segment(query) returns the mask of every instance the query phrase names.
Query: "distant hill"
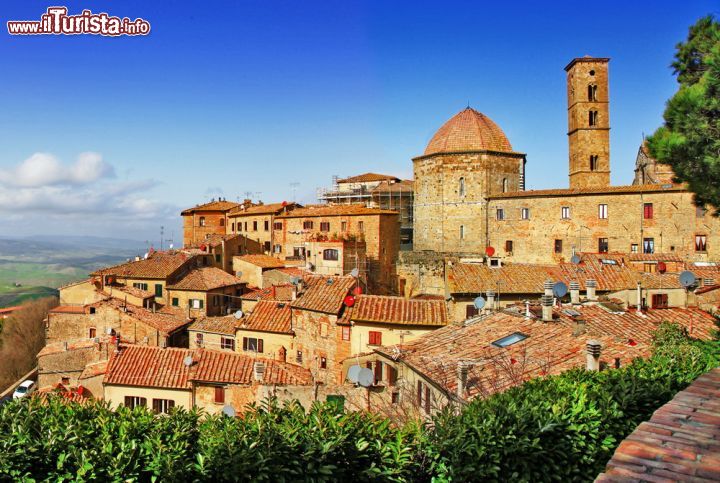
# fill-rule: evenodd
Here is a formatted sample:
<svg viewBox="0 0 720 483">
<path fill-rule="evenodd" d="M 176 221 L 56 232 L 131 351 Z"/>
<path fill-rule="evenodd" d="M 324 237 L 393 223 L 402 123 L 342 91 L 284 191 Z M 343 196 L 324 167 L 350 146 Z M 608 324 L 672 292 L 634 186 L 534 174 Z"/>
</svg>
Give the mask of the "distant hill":
<svg viewBox="0 0 720 483">
<path fill-rule="evenodd" d="M 0 237 L 0 307 L 14 305 L 29 298 L 57 295 L 56 288 L 67 283 L 85 278 L 90 272 L 104 266 L 120 263 L 139 254 L 143 254 L 147 249 L 145 242 L 123 239 L 95 237 L 65 236 L 36 236 L 19 238 Z"/>
</svg>

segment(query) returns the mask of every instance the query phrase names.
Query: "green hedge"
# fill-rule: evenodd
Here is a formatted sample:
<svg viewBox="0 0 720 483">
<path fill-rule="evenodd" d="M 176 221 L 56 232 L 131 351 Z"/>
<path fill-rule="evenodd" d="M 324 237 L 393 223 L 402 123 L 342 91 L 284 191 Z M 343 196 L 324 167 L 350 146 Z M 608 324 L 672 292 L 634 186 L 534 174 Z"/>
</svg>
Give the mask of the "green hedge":
<svg viewBox="0 0 720 483">
<path fill-rule="evenodd" d="M 35 399 L 13 402 L 0 407 L 0 475 L 9 480 L 96 481 L 130 480 L 151 481 L 251 480 L 256 481 L 338 480 L 375 481 L 459 481 L 482 480 L 551 481 L 565 480 L 590 481 L 602 470 L 617 444 L 651 413 L 699 375 L 718 365 L 718 344 L 690 341 L 678 328 L 663 326 L 654 356 L 648 361 L 636 361 L 625 368 L 595 373 L 579 370 L 532 381 L 491 398 L 470 403 L 459 415 L 447 410 L 424 426 L 412 424 L 397 427 L 382 417 L 365 413 L 340 411 L 335 404 L 315 404 L 308 412 L 295 403 L 282 405 L 272 402 L 254 408 L 239 418 L 203 415 L 197 412 L 178 410 L 168 417 L 156 417 L 143 408 L 111 410 L 102 402 L 84 406 L 64 403 L 53 398 L 45 405 Z"/>
</svg>

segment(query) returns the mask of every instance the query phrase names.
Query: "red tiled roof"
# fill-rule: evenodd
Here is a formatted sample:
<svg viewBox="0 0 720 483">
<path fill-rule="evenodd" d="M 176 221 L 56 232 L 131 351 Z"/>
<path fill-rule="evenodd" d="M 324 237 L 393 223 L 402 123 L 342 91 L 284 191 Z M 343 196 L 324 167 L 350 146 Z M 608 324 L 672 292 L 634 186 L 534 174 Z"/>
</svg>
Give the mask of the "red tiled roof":
<svg viewBox="0 0 720 483">
<path fill-rule="evenodd" d="M 290 304 L 281 302 L 261 300 L 253 309 L 252 313 L 245 318 L 239 321 L 239 328 L 252 331 L 256 331 L 276 333 L 292 334 L 291 327 L 291 315 Z"/>
<path fill-rule="evenodd" d="M 269 214 L 280 214 L 285 210 L 290 211 L 302 205 L 292 202 L 279 202 L 281 203 L 262 204 L 245 208 L 239 206 L 230 211 L 229 216 L 230 217 L 249 216 Z"/>
<path fill-rule="evenodd" d="M 155 294 L 149 291 L 146 291 L 135 287 L 124 285 L 118 284 L 113 285 L 106 285 L 103 292 L 109 295 L 113 293 L 111 296 L 118 296 L 112 292 L 118 291 L 122 294 L 126 294 L 143 299 L 152 298 Z"/>
<path fill-rule="evenodd" d="M 374 208 L 369 208 L 362 204 L 349 204 L 345 205 L 310 205 L 296 209 L 289 213 L 278 216 L 277 218 L 304 218 L 319 217 L 340 216 L 397 215 L 397 211 Z"/>
<path fill-rule="evenodd" d="M 367 182 L 384 181 L 391 180 L 400 181 L 400 179 L 394 176 L 374 173 L 367 173 L 338 180 L 337 183 L 358 183 Z"/>
<path fill-rule="evenodd" d="M 424 156 L 441 153 L 476 151 L 486 151 L 513 152 L 512 146 L 503 131 L 488 117 L 472 108 L 468 107 L 451 118 L 438 130 L 428 144 L 424 152 Z"/>
<path fill-rule="evenodd" d="M 311 276 L 304 279 L 308 287 L 291 305 L 294 308 L 338 315 L 343 305 L 343 301 L 350 291 L 356 285 L 356 280 L 350 276 Z"/>
<path fill-rule="evenodd" d="M 114 266 L 103 268 L 92 273 L 93 276 L 108 275 L 114 275 L 118 277 L 125 278 L 166 279 L 174 274 L 193 259 L 186 253 L 174 252 L 154 252 L 149 255 L 147 259 L 142 259 L 138 261 L 132 261 Z"/>
<path fill-rule="evenodd" d="M 202 267 L 191 270 L 175 283 L 167 286 L 168 290 L 208 291 L 224 287 L 239 285 L 243 283 L 240 279 L 232 275 L 217 267 Z"/>
<path fill-rule="evenodd" d="M 60 305 L 50 310 L 49 313 L 53 313 L 57 314 L 61 313 L 70 314 L 84 314 L 85 310 L 84 306 L 80 305 Z"/>
<path fill-rule="evenodd" d="M 543 293 L 543 285 L 546 280 L 557 280 L 559 276 L 557 265 L 542 265 L 509 263 L 497 268 L 491 268 L 484 264 L 468 263 L 455 263 L 448 269 L 448 285 L 450 293 L 465 294 L 479 294 L 489 290 L 499 291 L 503 293 Z"/>
<path fill-rule="evenodd" d="M 107 369 L 108 360 L 98 362 L 87 364 L 84 369 L 79 378 L 81 380 L 105 374 Z"/>
<path fill-rule="evenodd" d="M 447 308 L 444 300 L 434 300 L 408 299 L 400 297 L 369 295 L 361 295 L 356 297 L 356 301 L 352 309 L 349 317 L 351 321 L 390 324 L 428 326 L 443 326 L 448 324 Z"/>
<path fill-rule="evenodd" d="M 234 202 L 223 200 L 219 200 L 217 201 L 212 201 L 204 204 L 196 205 L 196 206 L 182 211 L 181 214 L 182 216 L 189 215 L 195 212 L 208 211 L 217 211 L 226 212 L 240 205 Z"/>
<path fill-rule="evenodd" d="M 8 307 L 0 308 L 0 314 L 12 313 L 13 312 L 21 308 L 21 306 L 10 306 L 12 307 Z"/>
<path fill-rule="evenodd" d="M 379 184 L 371 192 L 373 196 L 380 196 L 384 194 L 393 193 L 409 193 L 412 195 L 414 188 L 414 182 L 411 180 L 402 180 L 395 182 L 388 182 L 384 181 Z"/>
<path fill-rule="evenodd" d="M 625 255 L 628 261 L 632 262 L 645 261 L 671 262 L 680 263 L 684 262 L 683 258 L 676 254 L 664 253 L 655 253 L 651 254 L 641 253 L 630 253 Z"/>
<path fill-rule="evenodd" d="M 676 394 L 674 398 L 655 412 L 649 421 L 643 422 L 619 445 L 604 472 L 599 475 L 595 482 L 666 481 L 720 481 L 720 391 L 720 368 L 716 368 L 701 376 L 686 389 Z"/>
<path fill-rule="evenodd" d="M 286 265 L 284 262 L 274 257 L 268 255 L 262 254 L 247 254 L 249 255 L 235 256 L 232 258 L 238 260 L 255 265 L 262 268 L 282 268 Z"/>
<path fill-rule="evenodd" d="M 96 346 L 93 339 L 85 338 L 80 339 L 75 339 L 47 344 L 43 347 L 37 355 L 38 358 L 45 356 L 64 352 L 90 349 Z"/>
<path fill-rule="evenodd" d="M 710 292 L 715 290 L 720 289 L 720 285 L 707 285 L 709 286 L 704 286 L 695 290 L 695 293 L 699 295 Z"/>
<path fill-rule="evenodd" d="M 246 300 L 271 300 L 273 301 L 288 302 L 292 300 L 292 295 L 294 288 L 294 286 L 290 284 L 283 284 L 281 285 L 275 285 L 262 289 L 256 289 L 241 296 L 241 299 Z"/>
<path fill-rule="evenodd" d="M 216 247 L 222 245 L 222 241 L 229 241 L 243 236 L 239 234 L 224 234 L 210 233 L 212 234 L 207 234 L 204 240 L 195 243 L 183 248 L 183 251 L 188 251 L 204 246 Z"/>
<path fill-rule="evenodd" d="M 187 314 L 183 309 L 165 306 L 155 312 L 145 308 L 130 304 L 116 298 L 97 302 L 87 305 L 98 308 L 102 306 L 107 306 L 116 310 L 121 311 L 126 315 L 133 318 L 154 328 L 165 335 L 171 334 L 182 328 L 188 324 Z"/>
<path fill-rule="evenodd" d="M 238 320 L 232 315 L 228 316 L 218 317 L 203 317 L 191 324 L 188 328 L 189 331 L 205 332 L 228 335 L 235 335 L 235 330 Z"/>
<path fill-rule="evenodd" d="M 257 359 L 233 352 L 196 349 L 163 348 L 130 345 L 123 346 L 120 353 L 113 356 L 109 363 L 104 384 L 180 389 L 190 389 L 189 381 L 228 383 L 233 384 L 254 384 L 254 361 L 259 360 L 264 361 L 266 367 L 263 383 L 281 385 L 306 385 L 311 383 L 312 379 L 309 371 L 301 367 L 273 360 Z M 191 366 L 185 365 L 185 359 L 189 355 L 193 361 Z"/>
<path fill-rule="evenodd" d="M 687 191 L 686 187 L 682 185 L 672 184 L 665 185 L 657 184 L 651 185 L 636 185 L 614 186 L 565 189 L 532 190 L 500 193 L 489 196 L 486 198 L 496 200 L 515 198 L 524 198 L 562 196 L 580 196 L 590 194 L 626 194 L 656 192 L 668 192 Z"/>
</svg>

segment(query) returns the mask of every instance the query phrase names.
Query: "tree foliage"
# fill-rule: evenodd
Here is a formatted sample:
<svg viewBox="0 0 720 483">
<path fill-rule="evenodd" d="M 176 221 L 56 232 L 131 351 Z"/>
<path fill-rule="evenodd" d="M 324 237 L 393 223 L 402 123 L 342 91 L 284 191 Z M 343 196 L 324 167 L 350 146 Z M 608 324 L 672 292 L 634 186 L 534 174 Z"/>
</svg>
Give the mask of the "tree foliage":
<svg viewBox="0 0 720 483">
<path fill-rule="evenodd" d="M 577 370 L 532 381 L 501 394 L 472 402 L 458 414 L 450 408 L 422 426 L 415 422 L 397 426 L 380 416 L 363 412 L 346 412 L 333 403 L 317 404 L 306 410 L 296 403 L 278 404 L 275 400 L 252 408 L 240 417 L 209 416 L 176 408 L 169 416 L 157 416 L 144 408 L 111 410 L 103 401 L 84 405 L 67 403 L 58 398 L 19 400 L 0 407 L 0 474 L 10 480 L 53 481 L 428 481 L 592 481 L 604 467 L 618 443 L 677 392 L 701 374 L 718 365 L 719 345 L 691 340 L 679 326 L 665 325 L 656 333 L 656 352 L 650 360 L 638 360 L 623 368 L 596 372 Z"/>
<path fill-rule="evenodd" d="M 688 39 L 677 45 L 675 60 L 672 64 L 680 86 L 678 91 L 667 103 L 664 115 L 664 124 L 648 140 L 650 154 L 662 163 L 669 164 L 673 169 L 677 181 L 686 183 L 695 194 L 695 203 L 701 206 L 708 204 L 714 206 L 716 215 L 720 206 L 720 25 L 713 16 L 705 16 L 690 28 Z"/>
</svg>

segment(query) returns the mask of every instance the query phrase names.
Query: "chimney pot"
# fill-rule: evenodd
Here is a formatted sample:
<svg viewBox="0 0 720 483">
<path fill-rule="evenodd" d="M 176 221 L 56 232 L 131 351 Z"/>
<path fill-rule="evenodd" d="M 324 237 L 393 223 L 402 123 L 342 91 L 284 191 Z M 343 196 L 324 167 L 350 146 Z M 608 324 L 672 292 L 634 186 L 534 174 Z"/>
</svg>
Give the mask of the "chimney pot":
<svg viewBox="0 0 720 483">
<path fill-rule="evenodd" d="M 552 295 L 541 295 L 542 315 L 542 320 L 545 322 L 549 322 L 553 321 L 553 313 L 552 308 L 554 299 Z"/>
<path fill-rule="evenodd" d="M 602 346 L 600 342 L 596 340 L 588 340 L 586 344 L 587 356 L 587 370 L 594 371 L 598 371 L 600 368 L 600 358 L 601 350 Z"/>
<path fill-rule="evenodd" d="M 465 391 L 467 382 L 467 378 L 469 370 L 469 366 L 463 361 L 459 361 L 457 365 L 457 386 L 456 393 L 457 397 L 461 400 L 465 399 Z"/>
<path fill-rule="evenodd" d="M 597 282 L 593 279 L 586 280 L 587 299 L 590 301 L 597 301 L 597 297 L 596 292 Z"/>
<path fill-rule="evenodd" d="M 580 284 L 576 281 L 571 281 L 570 284 L 569 289 L 570 287 L 571 303 L 573 305 L 579 305 L 580 303 Z"/>
</svg>

